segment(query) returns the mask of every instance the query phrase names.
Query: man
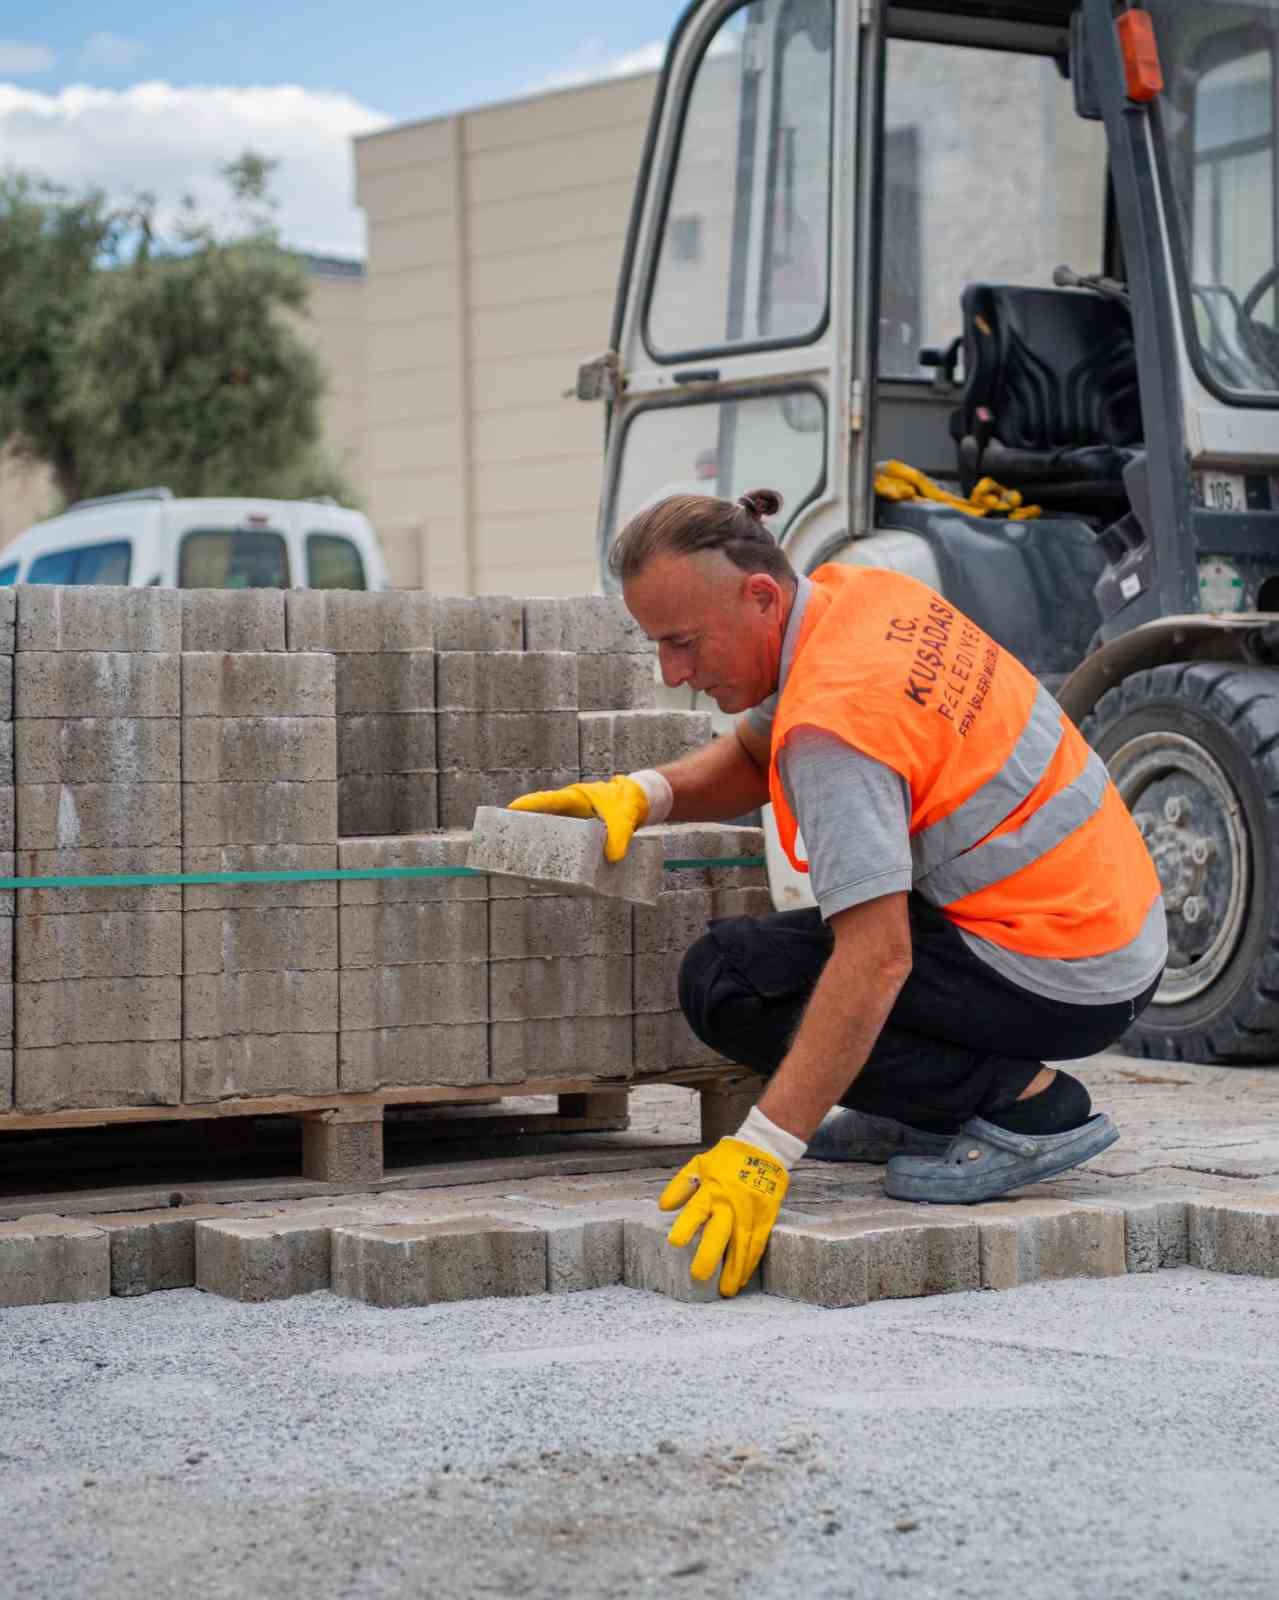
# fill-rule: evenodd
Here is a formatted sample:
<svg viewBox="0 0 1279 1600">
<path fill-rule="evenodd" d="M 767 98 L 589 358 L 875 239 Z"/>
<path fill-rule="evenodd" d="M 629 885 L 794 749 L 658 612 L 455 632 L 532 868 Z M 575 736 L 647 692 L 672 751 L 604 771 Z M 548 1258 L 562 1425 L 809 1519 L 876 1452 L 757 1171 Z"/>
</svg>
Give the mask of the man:
<svg viewBox="0 0 1279 1600">
<path fill-rule="evenodd" d="M 614 860 L 643 822 L 731 819 L 771 799 L 782 845 L 795 866 L 809 871 L 818 909 L 716 922 L 683 959 L 679 998 L 694 1032 L 719 1051 L 771 1078 L 737 1135 L 694 1159 L 663 1192 L 662 1209 L 683 1208 L 669 1237 L 679 1247 L 703 1230 L 692 1274 L 708 1279 L 724 1257 L 720 1293 L 735 1295 L 757 1266 L 796 1161 L 805 1153 L 843 1160 L 888 1160 L 884 1191 L 899 1199 L 976 1203 L 1079 1165 L 1119 1137 L 1076 1078 L 1043 1063 L 1088 1055 L 1116 1040 L 1153 996 L 1167 955 L 1161 885 L 1145 847 L 1102 763 L 1029 671 L 929 587 L 896 572 L 831 565 L 797 578 L 762 521 L 781 507 L 773 491 L 756 491 L 735 503 L 704 496 L 673 496 L 641 512 L 624 528 L 610 556 L 628 609 L 657 645 L 664 681 L 701 690 L 739 719 L 733 732 L 661 769 L 519 798 L 516 808 L 602 817 Z"/>
</svg>

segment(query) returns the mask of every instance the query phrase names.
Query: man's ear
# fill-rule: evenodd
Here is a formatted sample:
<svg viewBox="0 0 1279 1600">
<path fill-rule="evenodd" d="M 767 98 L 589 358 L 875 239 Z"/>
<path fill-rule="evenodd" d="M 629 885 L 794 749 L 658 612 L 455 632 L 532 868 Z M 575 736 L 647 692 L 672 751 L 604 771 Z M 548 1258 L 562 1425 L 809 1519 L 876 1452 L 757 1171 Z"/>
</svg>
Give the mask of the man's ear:
<svg viewBox="0 0 1279 1600">
<path fill-rule="evenodd" d="M 784 597 L 781 586 L 776 579 L 767 573 L 757 572 L 748 575 L 743 586 L 744 595 L 762 614 L 774 606 L 780 614 Z"/>
</svg>

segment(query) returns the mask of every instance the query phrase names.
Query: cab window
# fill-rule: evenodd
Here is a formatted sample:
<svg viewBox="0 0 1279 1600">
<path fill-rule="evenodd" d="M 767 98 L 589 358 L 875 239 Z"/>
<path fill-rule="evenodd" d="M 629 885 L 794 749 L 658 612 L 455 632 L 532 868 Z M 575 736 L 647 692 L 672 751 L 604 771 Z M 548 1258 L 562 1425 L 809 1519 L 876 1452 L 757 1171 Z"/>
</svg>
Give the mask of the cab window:
<svg viewBox="0 0 1279 1600">
<path fill-rule="evenodd" d="M 33 562 L 26 581 L 31 584 L 70 585 L 128 585 L 131 564 L 131 543 L 125 540 L 52 551 L 40 556 Z"/>
<path fill-rule="evenodd" d="M 286 545 L 282 535 L 271 529 L 197 529 L 185 534 L 181 545 L 178 583 L 181 588 L 284 588 L 289 586 L 289 571 Z"/>
<path fill-rule="evenodd" d="M 15 580 L 18 571 L 19 563 L 12 562 L 0 567 L 0 586 L 12 586 Z"/>
<path fill-rule="evenodd" d="M 314 532 L 307 535 L 306 546 L 309 587 L 320 589 L 341 589 L 364 590 L 367 586 L 363 562 L 358 547 L 348 538 L 334 534 Z"/>
</svg>

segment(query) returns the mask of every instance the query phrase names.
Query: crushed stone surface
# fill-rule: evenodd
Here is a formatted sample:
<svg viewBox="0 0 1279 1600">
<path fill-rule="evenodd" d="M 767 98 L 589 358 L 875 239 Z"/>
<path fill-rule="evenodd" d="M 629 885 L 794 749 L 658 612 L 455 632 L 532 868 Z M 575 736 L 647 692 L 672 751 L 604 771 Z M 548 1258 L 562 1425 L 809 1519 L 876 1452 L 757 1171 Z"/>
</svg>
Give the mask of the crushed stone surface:
<svg viewBox="0 0 1279 1600">
<path fill-rule="evenodd" d="M 1279 1282 L 1178 1270 L 1116 1279 L 1071 1281 L 826 1312 L 760 1296 L 700 1308 L 625 1289 L 388 1311 L 325 1293 L 249 1306 L 184 1289 L 131 1299 L 0 1312 L 0 1574 L 6 1600 L 205 1600 L 508 1596 L 555 1597 L 707 1595 L 936 1600 L 1274 1600 L 1279 1583 Z"/>
</svg>

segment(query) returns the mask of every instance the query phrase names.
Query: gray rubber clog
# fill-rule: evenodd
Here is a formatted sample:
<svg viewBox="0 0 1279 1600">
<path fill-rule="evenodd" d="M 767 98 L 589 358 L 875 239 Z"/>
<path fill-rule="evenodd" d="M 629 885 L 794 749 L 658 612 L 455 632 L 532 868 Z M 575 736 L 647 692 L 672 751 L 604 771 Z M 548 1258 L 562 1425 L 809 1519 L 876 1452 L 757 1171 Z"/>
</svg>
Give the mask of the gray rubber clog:
<svg viewBox="0 0 1279 1600">
<path fill-rule="evenodd" d="M 978 1203 L 1060 1174 L 1101 1153 L 1116 1141 L 1120 1133 L 1106 1113 L 1099 1113 L 1077 1128 L 1059 1134 L 1029 1136 L 1010 1132 L 977 1117 L 966 1122 L 939 1160 L 906 1153 L 889 1160 L 883 1191 L 892 1198 L 939 1203 Z"/>
<path fill-rule="evenodd" d="M 914 1155 L 934 1157 L 944 1156 L 955 1135 L 925 1132 L 888 1117 L 868 1114 L 846 1108 L 835 1108 L 823 1121 L 814 1134 L 806 1152 L 808 1157 L 825 1161 L 882 1164 L 897 1156 Z"/>
</svg>

